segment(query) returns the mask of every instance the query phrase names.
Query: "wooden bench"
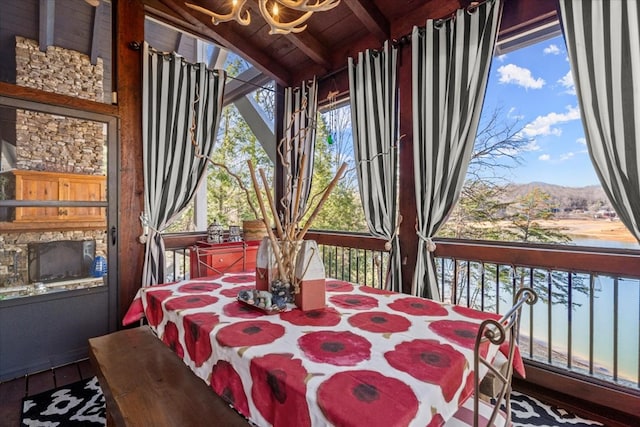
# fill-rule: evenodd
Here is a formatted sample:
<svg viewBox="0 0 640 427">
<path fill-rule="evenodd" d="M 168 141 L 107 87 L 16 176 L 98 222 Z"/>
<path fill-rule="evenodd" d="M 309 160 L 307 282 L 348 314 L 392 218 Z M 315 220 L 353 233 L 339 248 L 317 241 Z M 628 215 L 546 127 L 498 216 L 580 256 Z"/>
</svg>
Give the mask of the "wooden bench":
<svg viewBox="0 0 640 427">
<path fill-rule="evenodd" d="M 176 354 L 157 338 L 146 325 L 138 328 L 124 330 L 103 336 L 89 339 L 89 349 L 91 361 L 95 368 L 106 402 L 107 426 L 137 426 L 172 427 L 207 426 L 215 425 L 247 427 L 247 421 L 237 413 L 220 397 L 188 368 Z"/>
</svg>

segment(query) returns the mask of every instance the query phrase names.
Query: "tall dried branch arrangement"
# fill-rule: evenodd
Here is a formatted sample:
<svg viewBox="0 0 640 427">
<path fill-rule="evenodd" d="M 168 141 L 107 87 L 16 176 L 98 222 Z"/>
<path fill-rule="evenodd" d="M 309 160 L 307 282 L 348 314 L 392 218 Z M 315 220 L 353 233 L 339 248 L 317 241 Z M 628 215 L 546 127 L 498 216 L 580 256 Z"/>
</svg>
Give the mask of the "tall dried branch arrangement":
<svg viewBox="0 0 640 427">
<path fill-rule="evenodd" d="M 262 218 L 265 224 L 280 276 L 282 280 L 291 284 L 295 293 L 299 293 L 299 285 L 298 280 L 295 276 L 295 268 L 300 244 L 320 210 L 346 170 L 347 164 L 343 163 L 328 186 L 310 200 L 314 201 L 319 196 L 317 203 L 306 206 L 302 203 L 302 197 L 306 180 L 307 156 L 304 152 L 300 157 L 299 167 L 294 171 L 291 163 L 292 153 L 301 153 L 308 134 L 315 125 L 315 118 L 309 121 L 310 125 L 302 127 L 290 136 L 297 116 L 302 113 L 306 114 L 306 99 L 303 99 L 301 108 L 293 112 L 285 131 L 285 137 L 278 143 L 278 153 L 283 166 L 285 181 L 285 193 L 279 204 L 280 211 L 273 198 L 272 192 L 263 169 L 258 169 L 259 176 L 266 196 L 266 202 L 262 195 L 262 190 L 254 166 L 249 159 L 248 164 L 254 190 L 256 194 Z M 268 217 L 272 217 L 275 224 L 273 229 Z"/>
<path fill-rule="evenodd" d="M 234 178 L 245 194 L 248 204 L 254 213 L 256 218 L 262 220 L 265 225 L 277 265 L 280 278 L 294 286 L 294 292 L 299 293 L 299 284 L 295 276 L 295 267 L 300 244 L 320 210 L 346 170 L 347 164 L 343 163 L 328 186 L 310 198 L 311 202 L 306 208 L 302 208 L 302 193 L 306 181 L 307 155 L 302 153 L 298 170 L 294 172 L 290 160 L 293 152 L 302 152 L 310 127 L 301 127 L 292 137 L 286 136 L 278 143 L 278 153 L 283 166 L 286 184 L 285 194 L 280 202 L 282 217 L 280 215 L 265 173 L 261 167 L 258 171 L 266 199 L 266 203 L 252 160 L 247 161 L 254 191 L 259 205 L 259 212 L 252 202 L 249 191 L 239 176 L 231 171 L 226 165 L 217 162 L 203 153 L 195 137 L 197 124 L 195 110 L 198 100 L 197 96 L 192 106 L 193 114 L 190 134 L 195 156 L 223 169 Z M 289 135 L 299 113 L 306 113 L 306 99 L 303 99 L 301 108 L 292 113 L 285 134 Z M 308 122 L 315 128 L 315 118 Z M 275 231 L 272 227 L 270 217 L 275 224 Z"/>
</svg>

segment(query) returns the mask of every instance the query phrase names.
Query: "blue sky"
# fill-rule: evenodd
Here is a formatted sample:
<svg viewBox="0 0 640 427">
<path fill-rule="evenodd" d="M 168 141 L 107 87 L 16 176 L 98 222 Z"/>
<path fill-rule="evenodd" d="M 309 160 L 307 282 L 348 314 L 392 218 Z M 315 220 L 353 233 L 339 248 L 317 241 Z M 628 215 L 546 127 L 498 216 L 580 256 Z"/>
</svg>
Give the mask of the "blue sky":
<svg viewBox="0 0 640 427">
<path fill-rule="evenodd" d="M 507 120 L 517 120 L 524 136 L 531 141 L 520 154 L 523 162 L 510 172 L 509 180 L 516 183 L 541 182 L 576 187 L 600 184 L 588 154 L 580 117 L 580 113 L 563 36 L 559 36 L 494 58 L 489 78 L 483 111 L 489 113 L 500 107 L 507 116 Z"/>
</svg>

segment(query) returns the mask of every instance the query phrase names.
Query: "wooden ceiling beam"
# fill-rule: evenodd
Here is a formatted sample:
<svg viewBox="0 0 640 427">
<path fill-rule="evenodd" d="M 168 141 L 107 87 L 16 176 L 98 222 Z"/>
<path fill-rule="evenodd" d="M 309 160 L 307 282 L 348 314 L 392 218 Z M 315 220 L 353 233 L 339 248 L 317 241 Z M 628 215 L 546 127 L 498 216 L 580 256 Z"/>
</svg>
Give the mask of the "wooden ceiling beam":
<svg viewBox="0 0 640 427">
<path fill-rule="evenodd" d="M 454 13 L 457 9 L 463 8 L 468 6 L 471 0 L 449 0 L 447 1 L 429 1 L 418 7 L 408 12 L 406 15 L 398 17 L 391 22 L 391 39 L 398 39 L 411 33 L 414 25 L 421 27 L 425 26 L 427 19 L 438 19 L 447 17 Z"/>
<path fill-rule="evenodd" d="M 186 11 L 183 2 L 172 0 L 158 0 L 161 4 L 169 8 L 172 13 L 168 13 L 152 6 L 151 2 L 145 2 L 148 10 L 160 19 L 165 20 L 178 27 L 203 36 L 210 39 L 237 54 L 242 56 L 263 72 L 269 75 L 280 84 L 289 85 L 291 77 L 289 71 L 282 66 L 277 60 L 261 50 L 256 48 L 246 39 L 232 29 L 232 24 L 220 25 L 213 28 L 203 22 Z"/>
<path fill-rule="evenodd" d="M 371 33 L 382 43 L 390 38 L 390 26 L 389 22 L 383 14 L 377 7 L 372 0 L 352 0 L 344 2 L 350 8 L 353 13 L 365 26 L 370 33 Z"/>
<path fill-rule="evenodd" d="M 510 37 L 526 31 L 538 25 L 542 22 L 557 19 L 557 0 L 519 0 L 518 2 L 506 1 L 504 5 L 499 37 Z"/>
<path fill-rule="evenodd" d="M 309 30 L 296 34 L 292 33 L 286 36 L 290 42 L 314 62 L 322 66 L 326 71 L 331 69 L 332 64 L 330 60 L 330 56 L 328 51 L 323 44 L 322 44 L 313 36 L 307 31 Z"/>
</svg>

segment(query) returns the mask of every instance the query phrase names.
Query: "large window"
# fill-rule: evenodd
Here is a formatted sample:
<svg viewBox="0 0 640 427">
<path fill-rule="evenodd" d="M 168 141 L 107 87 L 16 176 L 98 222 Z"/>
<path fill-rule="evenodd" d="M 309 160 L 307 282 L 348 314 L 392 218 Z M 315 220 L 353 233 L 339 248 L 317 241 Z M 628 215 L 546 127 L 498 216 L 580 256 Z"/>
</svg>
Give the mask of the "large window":
<svg viewBox="0 0 640 427">
<path fill-rule="evenodd" d="M 522 242 L 522 247 L 532 243 L 564 244 L 638 250 L 638 244 L 613 211 L 593 168 L 585 141 L 578 102 L 563 37 L 557 36 L 495 57 L 492 64 L 484 106 L 472 160 L 460 199 L 439 237 Z M 520 339 L 521 351 L 536 360 L 581 372 L 628 385 L 635 383 L 638 376 L 638 326 L 640 285 L 637 278 L 612 277 L 604 274 L 513 266 L 495 263 L 442 259 L 438 263 L 439 273 L 448 285 L 444 292 L 446 296 L 456 291 L 459 302 L 490 310 L 504 309 L 510 306 L 514 288 L 528 285 L 538 291 L 539 301 L 522 320 Z"/>
<path fill-rule="evenodd" d="M 639 248 L 634 238 L 617 218 L 599 182 L 589 157 L 580 116 L 580 112 L 563 37 L 558 36 L 494 57 L 492 65 L 474 153 L 461 197 L 440 236 L 481 239 Z"/>
</svg>

